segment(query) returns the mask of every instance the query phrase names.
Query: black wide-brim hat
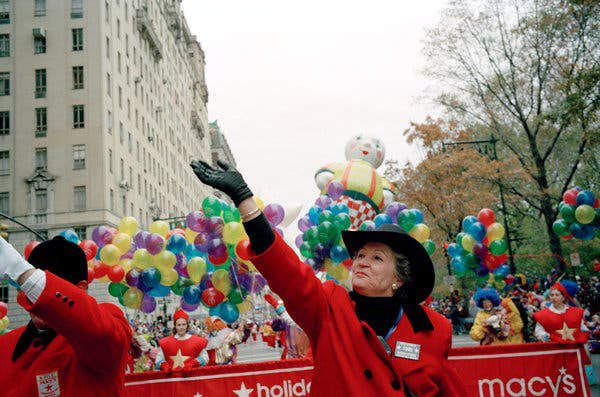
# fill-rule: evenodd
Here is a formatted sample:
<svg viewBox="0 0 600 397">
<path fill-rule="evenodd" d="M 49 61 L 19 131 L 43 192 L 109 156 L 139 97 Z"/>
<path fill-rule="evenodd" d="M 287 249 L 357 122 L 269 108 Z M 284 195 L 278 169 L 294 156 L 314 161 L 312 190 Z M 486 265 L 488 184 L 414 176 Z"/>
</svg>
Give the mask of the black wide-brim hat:
<svg viewBox="0 0 600 397">
<path fill-rule="evenodd" d="M 403 229 L 400 226 L 392 224 L 385 224 L 372 231 L 342 231 L 342 237 L 351 258 L 367 243 L 383 243 L 390 247 L 393 251 L 406 257 L 410 265 L 413 282 L 408 288 L 408 297 L 415 303 L 421 303 L 430 295 L 433 289 L 435 281 L 435 272 L 433 264 L 430 257 L 421 243 L 412 237 Z"/>
<path fill-rule="evenodd" d="M 67 241 L 63 236 L 57 236 L 52 239 L 41 243 L 34 248 L 28 258 L 28 262 L 38 269 L 46 270 L 63 279 L 75 284 L 83 280 L 87 280 L 88 274 L 86 257 L 84 252 L 77 244 Z"/>
</svg>

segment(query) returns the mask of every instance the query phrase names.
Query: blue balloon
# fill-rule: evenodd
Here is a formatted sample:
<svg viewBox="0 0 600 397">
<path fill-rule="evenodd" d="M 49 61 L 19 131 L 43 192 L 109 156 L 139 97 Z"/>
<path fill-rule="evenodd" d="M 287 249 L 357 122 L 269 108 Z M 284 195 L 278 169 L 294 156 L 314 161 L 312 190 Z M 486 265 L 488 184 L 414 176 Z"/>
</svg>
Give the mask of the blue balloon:
<svg viewBox="0 0 600 397">
<path fill-rule="evenodd" d="M 226 323 L 230 324 L 236 321 L 239 317 L 239 311 L 236 306 L 236 305 L 228 301 L 226 301 L 221 304 L 220 313 L 219 317 Z"/>
<path fill-rule="evenodd" d="M 343 262 L 345 260 L 349 258 L 349 254 L 347 250 L 347 249 L 342 246 L 338 245 L 335 245 L 331 247 L 330 252 L 330 256 L 333 261 L 337 263 Z"/>
<path fill-rule="evenodd" d="M 163 284 L 159 284 L 147 292 L 147 295 L 151 296 L 155 298 L 164 297 L 168 296 L 171 290 L 170 287 L 162 285 Z"/>
<path fill-rule="evenodd" d="M 451 265 L 453 270 L 458 276 L 466 274 L 467 268 L 464 258 L 460 257 L 454 257 L 451 261 Z"/>
<path fill-rule="evenodd" d="M 577 222 L 572 223 L 569 228 L 570 233 L 574 238 L 581 239 L 585 234 L 583 225 L 582 225 Z"/>
<path fill-rule="evenodd" d="M 159 270 L 153 267 L 149 267 L 151 268 L 147 268 L 142 271 L 141 278 L 144 284 L 151 289 L 159 285 L 161 278 L 161 274 Z"/>
<path fill-rule="evenodd" d="M 510 274 L 510 267 L 507 265 L 505 264 L 500 266 L 492 272 L 496 275 L 504 277 Z"/>
<path fill-rule="evenodd" d="M 200 288 L 196 285 L 193 285 L 186 287 L 183 292 L 182 296 L 185 302 L 191 305 L 194 305 L 199 303 L 201 298 L 201 292 Z"/>
<path fill-rule="evenodd" d="M 577 194 L 576 201 L 577 206 L 582 205 L 588 205 L 593 206 L 594 204 L 595 198 L 594 193 L 588 190 L 582 190 Z"/>
<path fill-rule="evenodd" d="M 195 245 L 193 243 L 191 244 L 187 244 L 187 245 L 184 251 L 185 256 L 189 259 L 188 260 L 192 258 L 193 257 L 198 257 L 202 256 L 201 252 L 200 251 L 196 249 Z"/>
<path fill-rule="evenodd" d="M 319 214 L 323 211 L 320 207 L 314 206 L 310 208 L 308 212 L 309 219 L 313 222 L 313 224 L 317 225 L 320 223 L 318 222 Z"/>
<path fill-rule="evenodd" d="M 389 224 L 393 223 L 393 221 L 391 217 L 387 214 L 378 214 L 374 219 L 375 226 L 378 227 L 384 224 Z"/>
<path fill-rule="evenodd" d="M 482 242 L 486 235 L 486 226 L 479 222 L 476 222 L 471 225 L 467 231 L 476 241 L 481 242 Z"/>
<path fill-rule="evenodd" d="M 581 237 L 577 237 L 583 240 L 591 240 L 594 238 L 596 231 L 595 232 L 595 227 L 590 225 L 586 225 L 582 227 L 581 234 L 580 232 Z"/>
<path fill-rule="evenodd" d="M 462 222 L 462 227 L 463 231 L 468 233 L 470 228 L 474 223 L 478 222 L 477 218 L 474 216 L 470 215 L 466 217 L 465 217 Z"/>
<path fill-rule="evenodd" d="M 489 269 L 484 266 L 480 265 L 476 270 L 475 268 L 475 274 L 480 277 L 485 276 L 489 274 Z"/>
<path fill-rule="evenodd" d="M 59 233 L 59 235 L 65 238 L 66 240 L 76 244 L 79 244 L 79 239 L 77 233 L 72 229 L 68 229 Z"/>
<path fill-rule="evenodd" d="M 317 243 L 319 244 L 316 244 L 313 250 L 315 255 L 315 258 L 323 260 L 328 256 L 329 256 L 330 251 L 329 247 L 321 243 Z"/>
<path fill-rule="evenodd" d="M 222 303 L 218 305 L 213 307 L 210 307 L 209 310 L 209 315 L 211 316 L 215 316 L 220 317 L 220 314 Z"/>
<path fill-rule="evenodd" d="M 187 247 L 187 243 L 186 238 L 178 234 L 174 234 L 169 237 L 169 238 L 167 242 L 166 249 L 174 254 L 179 254 L 183 252 Z"/>
<path fill-rule="evenodd" d="M 340 213 L 344 213 L 349 214 L 349 209 L 347 205 L 342 203 L 336 203 L 330 206 L 330 211 L 335 215 L 336 215 Z"/>
<path fill-rule="evenodd" d="M 447 251 L 449 256 L 453 258 L 462 256 L 462 253 L 463 249 L 459 245 L 455 243 L 452 243 L 448 245 L 448 247 Z"/>
<path fill-rule="evenodd" d="M 414 213 L 415 217 L 415 225 L 418 224 L 423 223 L 423 219 L 424 221 L 423 215 L 421 211 L 417 209 L 412 209 L 411 211 Z"/>
</svg>

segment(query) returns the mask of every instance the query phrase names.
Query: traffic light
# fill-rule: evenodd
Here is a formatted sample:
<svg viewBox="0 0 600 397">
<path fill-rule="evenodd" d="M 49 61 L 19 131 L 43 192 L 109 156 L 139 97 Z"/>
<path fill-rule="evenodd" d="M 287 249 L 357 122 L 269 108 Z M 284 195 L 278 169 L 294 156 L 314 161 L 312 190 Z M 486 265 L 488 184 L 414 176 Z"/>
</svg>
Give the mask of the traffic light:
<svg viewBox="0 0 600 397">
<path fill-rule="evenodd" d="M 7 242 L 9 234 L 8 233 L 9 225 L 5 223 L 0 223 L 0 237 L 4 238 Z"/>
</svg>

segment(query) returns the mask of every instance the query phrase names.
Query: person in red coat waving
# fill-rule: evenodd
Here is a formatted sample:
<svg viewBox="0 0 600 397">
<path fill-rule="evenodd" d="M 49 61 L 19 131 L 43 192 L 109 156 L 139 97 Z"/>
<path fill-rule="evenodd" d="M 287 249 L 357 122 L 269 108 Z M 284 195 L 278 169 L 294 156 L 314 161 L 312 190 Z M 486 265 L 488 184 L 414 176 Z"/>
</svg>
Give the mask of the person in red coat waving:
<svg viewBox="0 0 600 397">
<path fill-rule="evenodd" d="M 30 314 L 31 320 L 27 325 L 0 336 L 0 383 L 3 397 L 42 396 L 46 397 L 119 396 L 124 388 L 125 368 L 132 336 L 131 329 L 121 310 L 113 304 L 99 303 L 87 294 L 87 264 L 85 255 L 79 246 L 59 236 L 38 245 L 31 253 L 27 261 L 6 241 L 0 237 L 0 279 L 6 276 L 20 285 L 21 291 L 16 299 Z"/>
<path fill-rule="evenodd" d="M 190 369 L 206 365 L 208 361 L 208 357 L 205 350 L 208 342 L 205 338 L 188 333 L 189 329 L 189 316 L 183 310 L 179 309 L 173 315 L 174 326 L 173 335 L 164 338 L 159 341 L 160 349 L 157 355 L 156 362 L 156 367 L 163 371 L 177 371 L 186 369 Z"/>
<path fill-rule="evenodd" d="M 423 246 L 396 225 L 383 225 L 375 231 L 346 231 L 341 235 L 352 258 L 352 293 L 331 281 L 322 284 L 315 276 L 311 267 L 301 262 L 295 253 L 271 227 L 253 199 L 252 194 L 240 173 L 223 162 L 218 162 L 219 168 L 215 168 L 202 161 L 193 161 L 191 166 L 201 181 L 227 194 L 238 208 L 255 254 L 250 260 L 267 280 L 272 290 L 282 298 L 288 312 L 310 338 L 314 359 L 314 369 L 311 391 L 311 396 L 413 396 L 457 396 L 466 395 L 460 380 L 447 364 L 447 355 L 451 345 L 451 325 L 447 319 L 421 304 L 431 292 L 434 284 L 434 272 L 433 265 Z"/>
</svg>

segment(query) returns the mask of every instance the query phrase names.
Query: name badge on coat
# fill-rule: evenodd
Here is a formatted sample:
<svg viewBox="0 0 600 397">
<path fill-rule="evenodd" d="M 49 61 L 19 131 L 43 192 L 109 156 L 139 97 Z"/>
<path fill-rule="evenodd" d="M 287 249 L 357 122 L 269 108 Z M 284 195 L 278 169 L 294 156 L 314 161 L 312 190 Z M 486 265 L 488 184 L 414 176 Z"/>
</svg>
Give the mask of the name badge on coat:
<svg viewBox="0 0 600 397">
<path fill-rule="evenodd" d="M 405 342 L 400 342 L 400 341 L 396 343 L 394 354 L 395 357 L 403 358 L 413 360 L 419 360 L 420 354 L 421 344 L 416 344 Z"/>
</svg>

